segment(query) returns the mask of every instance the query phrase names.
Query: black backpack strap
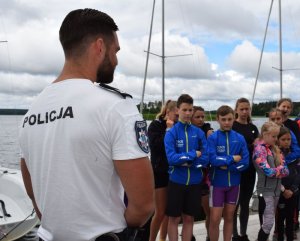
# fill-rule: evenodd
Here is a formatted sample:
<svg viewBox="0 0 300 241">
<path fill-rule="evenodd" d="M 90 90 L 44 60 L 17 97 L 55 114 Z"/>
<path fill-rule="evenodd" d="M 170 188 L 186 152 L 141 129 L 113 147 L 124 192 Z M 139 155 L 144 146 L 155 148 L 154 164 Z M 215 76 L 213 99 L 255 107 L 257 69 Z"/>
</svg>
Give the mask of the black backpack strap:
<svg viewBox="0 0 300 241">
<path fill-rule="evenodd" d="M 132 98 L 133 98 L 130 94 L 123 92 L 116 88 L 108 85 L 106 84 L 100 83 L 99 85 L 100 87 L 112 92 L 119 94 L 121 97 L 122 95 L 122 98 L 126 99 L 127 97 Z"/>
</svg>

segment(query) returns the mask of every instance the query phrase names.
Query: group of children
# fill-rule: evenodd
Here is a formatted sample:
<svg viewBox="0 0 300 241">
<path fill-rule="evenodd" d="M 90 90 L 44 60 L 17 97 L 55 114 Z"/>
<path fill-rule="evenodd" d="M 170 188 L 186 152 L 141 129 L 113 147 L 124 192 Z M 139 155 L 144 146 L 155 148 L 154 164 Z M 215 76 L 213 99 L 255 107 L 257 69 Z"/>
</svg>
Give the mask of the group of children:
<svg viewBox="0 0 300 241">
<path fill-rule="evenodd" d="M 151 222 L 150 235 L 150 241 L 155 240 L 160 229 L 160 240 L 165 240 L 167 234 L 170 241 L 178 241 L 178 225 L 182 220 L 182 241 L 189 241 L 193 239 L 193 229 L 194 217 L 201 213 L 200 199 L 206 216 L 207 240 L 217 241 L 219 237 L 219 227 L 222 216 L 224 220 L 223 236 L 225 241 L 248 241 L 247 228 L 249 213 L 249 203 L 252 196 L 257 174 L 257 191 L 259 198 L 259 213 L 261 225 L 258 235 L 258 241 L 266 241 L 274 224 L 276 210 L 277 210 L 275 231 L 277 235 L 278 241 L 282 241 L 284 234 L 283 223 L 285 219 L 287 241 L 293 240 L 293 216 L 297 205 L 299 180 L 298 169 L 298 158 L 300 158 L 300 150 L 296 136 L 300 134 L 299 128 L 293 130 L 299 132 L 295 134 L 283 124 L 293 125 L 293 121 L 288 119 L 292 106 L 290 99 L 279 100 L 278 109 L 269 112 L 270 120 L 262 126 L 260 136 L 256 127 L 251 121 L 251 109 L 249 101 L 243 98 L 237 100 L 235 110 L 225 105 L 218 108 L 216 115 L 220 128 L 214 132 L 209 124 L 204 122 L 204 108 L 193 106 L 193 98 L 185 93 L 179 97 L 177 101 L 168 101 L 159 113 L 158 118 L 151 123 L 148 130 L 151 158 L 154 173 L 156 190 L 155 194 L 156 210 Z M 240 233 L 237 229 L 237 207 L 239 207 Z"/>
</svg>

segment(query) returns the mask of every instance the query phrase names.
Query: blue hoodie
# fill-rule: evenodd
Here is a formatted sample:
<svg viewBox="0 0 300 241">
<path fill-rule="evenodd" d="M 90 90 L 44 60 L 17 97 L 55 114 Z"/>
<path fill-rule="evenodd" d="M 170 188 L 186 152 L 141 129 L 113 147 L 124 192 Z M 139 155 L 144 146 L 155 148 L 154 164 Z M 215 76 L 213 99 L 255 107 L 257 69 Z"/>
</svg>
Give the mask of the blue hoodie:
<svg viewBox="0 0 300 241">
<path fill-rule="evenodd" d="M 206 167 L 208 163 L 207 147 L 207 143 L 206 138 L 204 133 L 201 129 L 190 124 L 185 123 L 181 122 L 178 122 L 166 133 L 164 141 L 165 145 L 166 153 L 169 165 L 169 179 L 173 182 L 180 184 L 188 185 L 195 184 L 199 184 L 202 180 L 203 175 L 201 167 Z M 196 150 L 201 151 L 201 156 L 197 158 Z"/>
<path fill-rule="evenodd" d="M 297 159 L 300 158 L 300 148 L 297 141 L 296 137 L 292 131 L 290 129 L 291 139 L 291 152 L 285 156 L 285 160 L 287 164 L 289 164 L 293 162 Z"/>
<path fill-rule="evenodd" d="M 210 177 L 212 186 L 221 187 L 225 187 L 236 186 L 240 184 L 240 172 L 248 168 L 249 162 L 249 154 L 246 142 L 242 135 L 232 130 L 228 131 L 218 130 L 208 137 L 208 145 L 209 159 L 211 167 L 210 172 Z M 242 159 L 238 162 L 234 162 L 233 155 L 240 155 Z M 220 167 L 226 167 L 225 170 Z"/>
</svg>

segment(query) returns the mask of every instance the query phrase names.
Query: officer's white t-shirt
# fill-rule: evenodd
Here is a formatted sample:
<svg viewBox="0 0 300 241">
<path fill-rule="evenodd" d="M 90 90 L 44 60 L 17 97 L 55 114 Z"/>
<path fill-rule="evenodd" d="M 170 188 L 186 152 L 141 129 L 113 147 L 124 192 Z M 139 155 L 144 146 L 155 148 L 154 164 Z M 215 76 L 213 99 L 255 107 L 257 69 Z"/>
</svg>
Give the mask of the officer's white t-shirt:
<svg viewBox="0 0 300 241">
<path fill-rule="evenodd" d="M 72 79 L 52 84 L 46 88 L 37 98 L 24 118 L 20 131 L 19 139 L 22 153 L 30 173 L 34 192 L 38 207 L 42 214 L 41 226 L 38 233 L 43 240 L 68 241 L 75 241 L 92 240 L 100 234 L 112 231 L 119 232 L 127 225 L 124 218 L 123 190 L 119 178 L 114 169 L 113 160 L 120 160 L 133 159 L 147 156 L 138 143 L 135 129 L 136 121 L 142 121 L 142 118 L 131 99 L 123 99 L 117 94 L 100 88 L 88 80 L 78 79 Z"/>
</svg>

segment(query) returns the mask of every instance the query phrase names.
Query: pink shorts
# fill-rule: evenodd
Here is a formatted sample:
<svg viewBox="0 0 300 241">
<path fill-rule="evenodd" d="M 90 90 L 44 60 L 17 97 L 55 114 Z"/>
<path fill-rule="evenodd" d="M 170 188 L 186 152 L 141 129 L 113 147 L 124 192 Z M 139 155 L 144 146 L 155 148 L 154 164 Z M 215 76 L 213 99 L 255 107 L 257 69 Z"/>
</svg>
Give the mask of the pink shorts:
<svg viewBox="0 0 300 241">
<path fill-rule="evenodd" d="M 240 189 L 239 186 L 223 187 L 218 187 L 210 186 L 210 192 L 209 203 L 210 207 L 224 207 L 224 204 L 229 204 L 236 205 L 238 200 L 239 196 Z"/>
</svg>

